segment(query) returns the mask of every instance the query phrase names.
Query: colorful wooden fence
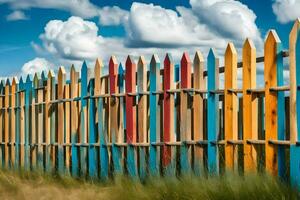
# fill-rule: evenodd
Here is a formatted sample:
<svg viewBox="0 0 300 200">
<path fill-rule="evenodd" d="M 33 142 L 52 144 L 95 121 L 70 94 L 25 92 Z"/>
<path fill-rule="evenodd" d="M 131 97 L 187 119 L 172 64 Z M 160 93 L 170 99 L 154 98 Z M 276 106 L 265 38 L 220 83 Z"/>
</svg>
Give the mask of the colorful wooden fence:
<svg viewBox="0 0 300 200">
<path fill-rule="evenodd" d="M 300 27 L 300 21 L 297 20 L 290 34 L 290 42 L 289 51 L 282 51 L 281 42 L 274 29 L 268 32 L 264 48 L 264 56 L 257 59 L 255 45 L 246 38 L 242 51 L 242 61 L 238 63 L 238 56 L 233 43 L 229 43 L 224 54 L 225 67 L 219 67 L 219 58 L 211 48 L 205 61 L 200 51 L 196 53 L 192 62 L 188 54 L 184 52 L 179 66 L 175 65 L 171 55 L 167 54 L 162 64 L 157 55 L 153 55 L 149 63 L 141 56 L 137 62 L 129 55 L 123 67 L 113 55 L 108 63 L 109 75 L 102 75 L 104 64 L 98 59 L 93 70 L 84 62 L 79 74 L 72 65 L 70 72 L 70 80 L 66 80 L 67 74 L 63 67 L 59 68 L 57 76 L 51 71 L 18 80 L 16 77 L 0 84 L 0 124 L 1 164 L 5 168 L 54 172 L 61 174 L 70 174 L 75 177 L 85 177 L 107 179 L 116 175 L 126 174 L 131 177 L 164 176 L 184 175 L 193 173 L 197 175 L 223 173 L 227 171 L 251 173 L 263 170 L 283 178 L 289 178 L 294 185 L 300 185 L 300 43 L 298 38 Z M 264 62 L 264 78 L 265 84 L 263 88 L 256 88 L 256 66 L 257 62 Z M 283 61 L 284 57 L 289 57 L 290 75 L 290 85 L 284 85 L 283 75 L 284 71 Z M 238 89 L 237 68 L 242 68 L 242 87 Z M 219 84 L 219 73 L 224 73 L 224 90 Z"/>
</svg>

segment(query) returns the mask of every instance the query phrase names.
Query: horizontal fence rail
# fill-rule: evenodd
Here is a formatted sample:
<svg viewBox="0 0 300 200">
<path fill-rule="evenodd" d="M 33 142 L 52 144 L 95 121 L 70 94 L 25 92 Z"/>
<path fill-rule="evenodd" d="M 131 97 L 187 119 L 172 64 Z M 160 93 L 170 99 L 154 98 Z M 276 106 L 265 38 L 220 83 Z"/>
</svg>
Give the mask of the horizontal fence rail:
<svg viewBox="0 0 300 200">
<path fill-rule="evenodd" d="M 206 72 L 204 68 L 205 62 L 201 52 L 197 51 L 192 61 L 187 53 L 183 54 L 180 64 L 174 64 L 171 54 L 167 54 L 163 62 L 154 54 L 148 64 L 142 55 L 137 62 L 129 55 L 124 66 L 118 63 L 116 57 L 112 56 L 108 64 L 109 74 L 105 77 L 102 72 L 104 66 L 101 60 L 97 60 L 94 69 L 88 68 L 84 61 L 80 73 L 72 66 L 70 72 L 70 80 L 66 80 L 67 74 L 61 66 L 56 77 L 53 71 L 37 73 L 32 77 L 8 79 L 0 83 L 0 164 L 6 168 L 54 172 L 62 175 L 69 174 L 75 177 L 99 178 L 103 180 L 122 174 L 143 179 L 149 176 L 171 176 L 191 174 L 199 175 L 212 174 L 222 174 L 228 171 L 249 173 L 263 171 L 285 179 L 289 178 L 292 184 L 300 185 L 300 120 L 300 47 L 298 37 L 300 20 L 297 20 L 290 34 L 290 46 L 288 51 L 282 51 L 281 42 L 274 29 L 268 32 L 264 47 L 264 57 L 256 57 L 256 49 L 251 40 L 247 39 L 244 43 L 241 62 L 236 61 L 238 56 L 233 44 L 229 42 L 224 55 L 225 66 L 219 67 L 219 59 L 212 48 L 209 52 L 206 61 Z M 264 61 L 264 88 L 256 88 L 256 64 Z M 284 85 L 283 57 L 288 57 L 290 70 L 290 85 Z M 238 89 L 237 68 L 242 68 L 242 87 Z M 224 73 L 224 87 L 220 87 L 219 78 L 220 73 Z"/>
</svg>

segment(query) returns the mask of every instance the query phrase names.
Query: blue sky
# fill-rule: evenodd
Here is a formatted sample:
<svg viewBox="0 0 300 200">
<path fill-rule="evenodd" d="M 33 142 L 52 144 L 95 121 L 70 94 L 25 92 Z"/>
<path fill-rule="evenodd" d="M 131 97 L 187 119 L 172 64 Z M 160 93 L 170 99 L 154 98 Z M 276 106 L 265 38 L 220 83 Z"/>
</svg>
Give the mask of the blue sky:
<svg viewBox="0 0 300 200">
<path fill-rule="evenodd" d="M 57 69 L 60 64 L 69 67 L 73 62 L 78 68 L 83 59 L 91 63 L 99 56 L 106 62 L 112 53 L 116 55 L 120 61 L 124 61 L 126 54 L 136 55 L 143 54 L 149 57 L 153 53 L 157 53 L 162 57 L 165 52 L 172 52 L 177 61 L 184 50 L 192 54 L 196 50 L 201 50 L 205 56 L 209 47 L 214 47 L 221 57 L 228 41 L 232 41 L 236 46 L 239 52 L 245 38 L 250 37 L 255 43 L 260 54 L 262 54 L 263 41 L 267 32 L 271 27 L 276 30 L 283 43 L 284 48 L 288 48 L 288 36 L 294 21 L 300 13 L 300 3 L 289 0 L 243 0 L 239 1 L 229 0 L 151 0 L 143 1 L 109 0 L 46 0 L 42 1 L 34 0 L 21 0 L 0 0 L 0 66 L 1 72 L 0 77 L 24 74 L 42 70 Z"/>
</svg>

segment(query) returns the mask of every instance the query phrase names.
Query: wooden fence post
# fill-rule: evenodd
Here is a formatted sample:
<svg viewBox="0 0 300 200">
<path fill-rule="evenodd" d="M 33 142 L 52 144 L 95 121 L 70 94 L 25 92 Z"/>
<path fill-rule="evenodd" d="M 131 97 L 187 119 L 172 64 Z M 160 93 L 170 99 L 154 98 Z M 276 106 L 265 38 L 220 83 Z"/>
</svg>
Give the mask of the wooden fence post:
<svg viewBox="0 0 300 200">
<path fill-rule="evenodd" d="M 272 92 L 270 92 L 270 88 L 277 86 L 277 82 L 278 76 L 277 78 L 278 69 L 278 65 L 277 60 L 279 55 L 278 52 L 281 51 L 280 44 L 281 43 L 275 31 L 271 30 L 268 34 L 265 44 L 264 48 L 265 52 L 265 69 L 264 73 L 265 83 L 265 125 L 266 129 L 265 134 L 266 143 L 265 147 L 266 163 L 266 170 L 273 175 L 277 175 L 278 169 L 278 162 L 280 158 L 277 158 L 277 147 L 267 141 L 271 140 L 277 140 L 279 135 L 278 134 L 278 102 L 277 95 Z"/>
<path fill-rule="evenodd" d="M 149 167 L 150 175 L 155 176 L 159 175 L 159 160 L 158 147 L 154 144 L 160 141 L 160 114 L 161 112 L 159 104 L 159 97 L 155 92 L 159 90 L 160 82 L 160 61 L 157 55 L 153 55 L 151 59 L 150 66 L 150 120 L 149 118 L 150 126 L 150 139 L 149 160 Z"/>
<path fill-rule="evenodd" d="M 79 142 L 79 134 L 78 123 L 79 119 L 78 114 L 79 114 L 77 105 L 77 101 L 73 100 L 71 103 L 71 141 L 72 145 L 71 150 L 72 157 L 71 161 L 72 165 L 71 173 L 73 177 L 77 177 L 79 176 L 79 172 L 78 153 L 78 146 L 75 144 Z M 70 95 L 72 99 L 77 98 L 78 96 L 78 76 L 75 68 L 73 64 L 71 67 L 70 74 L 70 80 L 71 78 L 70 87 Z"/>
<path fill-rule="evenodd" d="M 186 143 L 186 142 L 191 140 L 191 120 L 192 122 L 191 115 L 191 99 L 188 93 L 182 90 L 181 90 L 180 95 L 180 139 L 183 143 L 181 146 L 180 161 L 181 169 L 181 173 L 183 174 L 187 174 L 190 170 L 192 157 L 191 159 L 191 146 Z M 188 54 L 185 52 L 182 57 L 181 60 L 181 83 L 180 85 L 181 89 L 186 89 L 192 88 L 191 87 L 191 62 Z"/>
<path fill-rule="evenodd" d="M 31 119 L 30 118 L 30 104 L 32 96 L 31 91 L 32 93 L 32 77 L 31 75 L 27 75 L 25 86 L 25 118 L 24 123 L 25 121 L 25 135 L 24 133 L 25 139 L 24 147 L 25 152 L 24 157 L 24 167 L 27 172 L 30 168 L 30 146 L 29 142 L 30 126 Z"/>
<path fill-rule="evenodd" d="M 193 107 L 192 111 L 193 119 L 193 136 L 195 141 L 199 141 L 204 140 L 204 104 L 203 106 L 204 101 L 204 97 L 203 93 L 195 93 L 194 97 L 193 98 Z M 202 55 L 200 51 L 198 51 L 195 53 L 193 65 L 194 66 L 193 87 L 196 90 L 203 90 L 206 88 L 205 85 L 205 81 L 203 72 L 204 70 L 204 60 Z M 194 148 L 194 166 L 193 166 L 195 174 L 198 175 L 202 174 L 204 171 L 204 154 L 203 147 L 205 146 L 195 145 Z"/>
<path fill-rule="evenodd" d="M 66 73 L 64 67 L 60 67 L 58 73 L 57 100 L 58 98 L 58 128 L 57 132 L 58 136 L 58 155 L 57 153 L 58 159 L 57 157 L 58 162 L 57 166 L 58 172 L 59 174 L 63 174 L 64 172 L 65 163 L 63 162 L 65 161 L 64 156 L 64 150 L 63 146 L 65 134 L 64 119 L 65 121 L 64 110 L 64 105 L 62 101 L 64 97 L 66 80 Z"/>
<path fill-rule="evenodd" d="M 244 159 L 244 172 L 255 172 L 257 165 L 256 147 L 252 145 L 247 143 L 247 140 L 249 139 L 258 140 L 258 129 L 257 125 L 258 121 L 257 109 L 258 109 L 257 99 L 255 95 L 247 92 L 248 89 L 252 89 L 256 88 L 256 50 L 254 45 L 252 41 L 246 38 L 243 48 L 243 107 L 243 137 Z"/>
<path fill-rule="evenodd" d="M 4 132 L 4 120 L 5 108 L 4 104 L 5 94 L 4 95 L 5 89 L 5 81 L 2 79 L 0 83 L 0 88 L 1 96 L 0 105 L 1 109 L 0 114 L 0 142 L 2 143 L 4 142 L 3 138 Z M 0 160 L 1 164 L 1 167 L 3 167 L 5 166 L 4 159 L 4 146 L 5 145 L 1 144 L 1 150 L 0 154 L 1 156 Z"/>
<path fill-rule="evenodd" d="M 16 107 L 14 108 L 13 108 L 12 123 L 12 129 L 16 130 L 14 131 L 12 131 L 12 143 L 14 143 L 12 149 L 13 147 L 14 154 L 12 151 L 12 154 L 14 158 L 13 163 L 14 161 L 14 169 L 19 169 L 19 146 L 20 128 L 20 116 L 19 97 L 18 93 L 19 87 L 19 81 L 17 77 L 14 77 L 12 83 L 12 94 L 14 97 L 12 97 L 12 107 Z M 13 115 L 15 115 L 14 119 L 14 123 L 13 120 Z M 15 132 L 14 136 L 13 133 L 13 132 Z"/>
<path fill-rule="evenodd" d="M 207 99 L 207 118 L 208 152 L 208 172 L 211 174 L 218 174 L 219 170 L 218 159 L 218 146 L 212 143 L 218 141 L 219 131 L 219 95 L 212 91 L 218 90 L 219 84 L 219 60 L 216 56 L 213 49 L 210 49 L 207 60 L 207 68 L 208 72 L 207 85 L 208 94 Z"/>
<path fill-rule="evenodd" d="M 10 149 L 11 161 L 11 165 L 12 169 L 14 169 L 16 168 L 15 164 L 16 164 L 16 144 L 16 131 L 17 127 L 16 114 L 17 110 L 16 109 L 16 93 L 18 85 L 18 79 L 15 77 L 13 77 L 11 88 L 11 111 L 10 126 L 11 130 L 10 131 Z"/>
<path fill-rule="evenodd" d="M 112 143 L 112 157 L 113 161 L 114 173 L 118 175 L 121 173 L 121 148 L 115 143 L 121 143 L 123 140 L 119 133 L 118 121 L 121 116 L 118 117 L 118 111 L 119 101 L 118 97 L 113 96 L 118 93 L 118 64 L 115 56 L 111 56 L 109 63 L 109 71 L 110 95 L 111 95 L 109 99 L 110 103 L 110 113 L 109 117 L 111 129 Z"/>
<path fill-rule="evenodd" d="M 119 100 L 119 128 L 118 126 L 119 141 L 120 143 L 124 143 L 125 137 L 124 139 L 125 133 L 126 114 L 125 101 L 125 96 L 121 96 Z M 118 69 L 118 83 L 119 93 L 124 93 L 125 91 L 125 86 L 124 81 L 125 75 L 124 70 L 121 63 L 120 62 Z M 114 173 L 118 173 L 122 174 L 123 173 L 124 159 L 124 148 L 120 147 L 119 148 L 119 149 L 120 169 L 116 169 Z"/>
<path fill-rule="evenodd" d="M 300 92 L 299 88 L 300 84 L 300 41 L 299 37 L 300 27 L 300 19 L 298 18 L 295 22 L 289 36 L 289 47 L 290 69 L 290 139 L 291 143 L 290 148 L 290 177 L 292 186 L 300 187 L 300 147 L 296 145 L 296 142 L 300 140 Z"/>
<path fill-rule="evenodd" d="M 9 134 L 10 136 L 9 122 L 10 110 L 9 112 L 10 102 L 10 93 L 11 83 L 9 79 L 6 80 L 5 89 L 5 97 L 4 104 L 5 108 L 4 123 L 4 152 L 5 166 L 7 169 L 10 165 L 9 150 Z"/>
<path fill-rule="evenodd" d="M 236 93 L 230 91 L 230 89 L 237 89 L 237 54 L 234 45 L 231 43 L 229 43 L 226 49 L 225 56 L 225 75 L 224 73 L 225 81 L 224 94 L 225 106 L 224 110 L 225 116 L 224 121 L 225 119 L 225 141 L 232 140 L 238 140 L 238 125 L 237 121 L 238 103 L 238 98 Z M 225 146 L 225 166 L 227 170 L 237 170 L 237 157 L 238 159 L 237 150 L 238 146 L 231 144 L 226 143 Z"/>
<path fill-rule="evenodd" d="M 141 55 L 138 62 L 137 77 L 138 100 L 138 124 L 137 122 L 138 128 L 138 142 L 141 143 L 147 143 L 148 140 L 147 135 L 147 96 L 143 94 L 147 91 L 147 65 L 144 57 L 142 56 Z M 139 146 L 139 173 L 140 177 L 142 180 L 146 178 L 146 147 L 144 146 Z"/>
<path fill-rule="evenodd" d="M 19 156 L 18 154 L 19 164 L 21 169 L 24 169 L 24 156 L 25 152 L 24 145 L 25 141 L 24 132 L 25 128 L 24 115 L 24 102 L 25 104 L 24 95 L 25 97 L 24 90 L 24 82 L 22 77 L 21 76 L 19 83 L 19 100 L 20 112 L 19 117 L 20 115 L 19 130 L 20 128 L 19 133 Z M 1 121 L 2 123 L 2 120 Z"/>
<path fill-rule="evenodd" d="M 168 142 L 175 142 L 174 121 L 174 95 L 167 92 L 169 91 L 167 90 L 174 89 L 174 65 L 173 60 L 170 54 L 168 53 L 165 58 L 164 63 L 164 80 L 163 82 L 164 86 L 163 91 L 164 89 L 164 95 L 163 118 L 163 138 L 165 143 Z M 172 149 L 174 149 L 172 145 L 166 145 L 166 143 L 163 147 L 163 152 L 162 163 L 165 175 L 175 175 L 175 168 L 176 156 L 174 152 L 172 152 Z"/>
<path fill-rule="evenodd" d="M 81 101 L 80 120 L 80 141 L 81 145 L 80 146 L 80 163 L 81 175 L 84 176 L 86 175 L 87 169 L 87 150 L 85 146 L 82 145 L 86 143 L 87 143 L 87 100 L 86 98 L 87 94 L 88 74 L 88 70 L 86 62 L 84 60 L 81 70 Z"/>
<path fill-rule="evenodd" d="M 89 140 L 89 159 L 88 157 L 89 165 L 89 174 L 90 178 L 95 179 L 96 179 L 97 175 L 96 150 L 95 142 L 96 143 L 95 124 L 95 98 L 91 97 L 89 99 L 89 116 L 88 120 L 89 124 L 89 132 L 88 136 Z M 91 79 L 89 82 L 89 94 L 90 96 L 94 96 L 95 79 Z"/>
<path fill-rule="evenodd" d="M 125 76 L 126 98 L 126 140 L 128 144 L 127 149 L 127 168 L 128 172 L 131 177 L 136 177 L 137 175 L 137 165 L 136 158 L 137 156 L 136 147 L 130 144 L 138 142 L 137 141 L 136 126 L 136 104 L 135 100 L 136 98 L 130 93 L 135 93 L 136 91 L 136 65 L 132 57 L 128 55 L 126 62 Z"/>
</svg>

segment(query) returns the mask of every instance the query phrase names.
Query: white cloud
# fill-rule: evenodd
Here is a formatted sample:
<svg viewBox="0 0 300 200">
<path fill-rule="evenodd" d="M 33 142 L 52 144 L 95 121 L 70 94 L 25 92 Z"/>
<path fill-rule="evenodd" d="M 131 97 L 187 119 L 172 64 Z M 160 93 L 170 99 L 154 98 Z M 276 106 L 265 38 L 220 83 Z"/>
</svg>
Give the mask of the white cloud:
<svg viewBox="0 0 300 200">
<path fill-rule="evenodd" d="M 71 13 L 72 15 L 79 16 L 85 19 L 89 19 L 95 17 L 99 17 L 99 22 L 103 25 L 117 25 L 121 24 L 128 14 L 128 11 L 122 9 L 117 6 L 110 7 L 108 6 L 101 8 L 90 2 L 90 0 L 21 0 L 23 1 L 17 0 L 0 0 L 0 5 L 5 3 L 9 5 L 12 9 L 17 10 L 27 10 L 31 8 L 54 9 L 66 11 Z"/>
<path fill-rule="evenodd" d="M 7 15 L 6 19 L 9 21 L 25 20 L 29 19 L 28 18 L 24 13 L 25 12 L 20 11 L 16 10 L 18 11 L 14 11 L 8 15 Z"/>
<path fill-rule="evenodd" d="M 29 61 L 23 65 L 22 70 L 22 74 L 30 74 L 41 73 L 43 71 L 47 71 L 54 68 L 54 64 L 53 64 L 44 58 L 40 58 L 38 57 L 31 60 Z"/>
<path fill-rule="evenodd" d="M 112 7 L 106 6 L 98 10 L 99 14 L 99 21 L 101 25 L 119 25 L 123 23 L 127 20 L 128 16 L 128 11 L 118 8 L 120 7 L 114 6 Z"/>
<path fill-rule="evenodd" d="M 287 23 L 296 19 L 299 17 L 300 17 L 300 1 L 298 0 L 274 0 L 274 3 L 272 4 L 272 8 L 275 15 L 276 15 L 277 19 L 280 23 Z"/>
</svg>

